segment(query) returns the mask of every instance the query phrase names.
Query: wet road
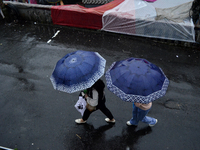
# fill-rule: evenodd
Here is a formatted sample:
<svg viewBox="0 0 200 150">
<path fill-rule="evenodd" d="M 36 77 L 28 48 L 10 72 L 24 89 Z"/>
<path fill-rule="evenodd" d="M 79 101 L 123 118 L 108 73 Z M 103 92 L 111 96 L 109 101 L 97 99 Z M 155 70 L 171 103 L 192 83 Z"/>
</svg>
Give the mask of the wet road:
<svg viewBox="0 0 200 150">
<path fill-rule="evenodd" d="M 0 24 L 0 90 L 0 109 L 0 146 L 21 150 L 109 150 L 168 150 L 199 150 L 200 146 L 199 142 L 200 136 L 200 97 L 200 51 L 193 48 L 186 48 L 158 43 L 148 39 L 109 33 L 56 26 L 51 26 L 23 23 L 21 24 L 10 24 L 8 25 Z M 154 101 L 149 115 L 158 119 L 158 124 L 151 128 L 141 122 L 136 130 L 126 126 L 126 122 L 131 118 L 132 110 L 132 104 L 123 102 L 111 92 L 106 89 L 107 106 L 113 114 L 116 120 L 116 125 L 108 125 L 104 120 L 105 116 L 99 111 L 92 114 L 85 125 L 79 125 L 75 124 L 74 120 L 81 117 L 74 107 L 78 97 L 78 93 L 71 94 L 55 91 L 49 79 L 57 61 L 62 57 L 68 53 L 77 50 L 97 51 L 107 60 L 106 67 L 106 71 L 112 63 L 112 62 L 130 57 L 141 57 L 146 59 L 162 68 L 166 75 L 170 79 L 170 84 L 166 95 L 158 100 Z M 106 77 L 101 77 L 104 81 Z"/>
</svg>

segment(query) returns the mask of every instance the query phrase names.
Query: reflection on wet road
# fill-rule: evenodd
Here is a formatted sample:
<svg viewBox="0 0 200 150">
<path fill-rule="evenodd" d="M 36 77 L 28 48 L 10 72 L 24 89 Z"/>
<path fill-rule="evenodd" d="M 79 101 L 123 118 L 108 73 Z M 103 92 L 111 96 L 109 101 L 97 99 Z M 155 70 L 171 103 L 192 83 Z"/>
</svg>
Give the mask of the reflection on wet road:
<svg viewBox="0 0 200 150">
<path fill-rule="evenodd" d="M 1 32 L 0 33 L 0 94 L 1 98 L 0 103 L 0 146 L 21 150 L 102 150 L 106 149 L 113 150 L 145 150 L 143 149 L 160 150 L 167 149 L 176 150 L 189 149 L 196 150 L 200 149 L 199 141 L 200 125 L 199 116 L 200 112 L 199 108 L 200 104 L 199 98 L 200 94 L 200 87 L 199 83 L 200 79 L 200 51 L 196 48 L 182 47 L 159 42 L 152 39 L 116 34 L 91 30 L 85 30 L 67 27 L 25 23 L 13 24 L 6 24 L 0 23 Z M 85 125 L 77 125 L 74 120 L 81 117 L 80 113 L 76 110 L 74 106 L 78 99 L 78 93 L 69 94 L 54 90 L 49 78 L 51 75 L 57 61 L 68 53 L 72 52 L 77 50 L 96 51 L 106 59 L 106 71 L 114 61 L 122 60 L 131 57 L 144 58 L 162 68 L 162 69 L 170 81 L 169 87 L 165 96 L 153 102 L 153 106 L 148 115 L 159 119 L 158 123 L 152 129 L 145 124 L 140 122 L 136 129 L 126 126 L 126 121 L 130 120 L 132 116 L 132 104 L 127 102 L 123 102 L 106 88 L 106 104 L 113 114 L 116 120 L 116 125 L 109 125 L 104 121 L 105 117 L 100 111 L 94 112 L 90 117 Z M 104 75 L 101 79 L 105 81 Z"/>
</svg>

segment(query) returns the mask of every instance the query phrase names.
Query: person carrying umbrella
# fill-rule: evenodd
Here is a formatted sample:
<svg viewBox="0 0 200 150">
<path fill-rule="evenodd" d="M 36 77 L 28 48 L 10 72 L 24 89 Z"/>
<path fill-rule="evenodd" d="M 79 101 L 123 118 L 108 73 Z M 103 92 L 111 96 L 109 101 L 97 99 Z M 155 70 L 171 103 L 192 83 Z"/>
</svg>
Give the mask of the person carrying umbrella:
<svg viewBox="0 0 200 150">
<path fill-rule="evenodd" d="M 139 58 L 134 58 L 133 57 L 120 61 L 114 62 L 111 66 L 107 71 L 105 75 L 108 89 L 115 94 L 125 102 L 133 102 L 133 107 L 132 116 L 131 120 L 126 122 L 127 125 L 132 125 L 137 126 L 140 120 L 141 121 L 150 125 L 148 126 L 154 126 L 158 121 L 157 119 L 147 116 L 146 116 L 150 110 L 152 106 L 152 101 L 156 100 L 165 95 L 168 87 L 169 81 L 161 69 L 157 66 L 150 62 L 145 59 Z"/>
<path fill-rule="evenodd" d="M 149 124 L 149 126 L 154 126 L 158 121 L 157 119 L 147 116 L 146 116 L 150 110 L 152 106 L 152 102 L 151 102 L 147 104 L 137 103 L 133 103 L 133 109 L 132 114 L 133 116 L 129 122 L 128 120 L 126 124 L 130 126 L 132 125 L 137 126 L 139 122 L 139 121 L 143 121 L 141 122 Z"/>
<path fill-rule="evenodd" d="M 87 122 L 86 121 L 89 117 L 91 113 L 99 109 L 105 114 L 108 118 L 105 119 L 106 122 L 111 123 L 115 123 L 115 120 L 112 114 L 109 109 L 105 106 L 105 99 L 104 90 L 105 86 L 104 82 L 100 79 L 104 73 L 106 61 L 100 54 L 96 52 L 79 50 L 74 52 L 69 53 L 62 58 L 58 61 L 52 74 L 50 78 L 51 81 L 55 90 L 58 90 L 63 92 L 72 93 L 86 89 L 88 91 L 84 94 L 80 96 L 82 96 L 86 99 L 87 103 L 86 108 L 81 119 L 76 119 L 75 122 L 79 124 L 83 123 Z"/>
<path fill-rule="evenodd" d="M 81 92 L 83 97 L 86 99 L 87 103 L 86 109 L 85 110 L 81 119 L 76 119 L 75 122 L 79 124 L 84 123 L 86 123 L 86 121 L 89 117 L 91 113 L 99 109 L 100 110 L 109 118 L 105 118 L 105 121 L 109 123 L 115 123 L 115 120 L 112 114 L 108 108 L 106 107 L 105 103 L 106 101 L 104 91 L 105 86 L 104 82 L 100 79 L 91 86 L 93 87 L 88 88 L 86 93 Z"/>
</svg>

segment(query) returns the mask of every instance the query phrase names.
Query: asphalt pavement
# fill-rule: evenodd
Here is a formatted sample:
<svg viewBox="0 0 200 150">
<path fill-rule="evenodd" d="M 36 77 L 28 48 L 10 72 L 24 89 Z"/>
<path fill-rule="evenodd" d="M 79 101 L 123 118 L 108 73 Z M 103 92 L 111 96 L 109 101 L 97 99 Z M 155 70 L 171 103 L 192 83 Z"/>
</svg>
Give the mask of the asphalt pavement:
<svg viewBox="0 0 200 150">
<path fill-rule="evenodd" d="M 200 137 L 200 97 L 200 52 L 198 48 L 184 47 L 157 42 L 153 39 L 97 31 L 59 26 L 55 26 L 33 23 L 12 23 L 8 24 L 0 23 L 0 93 L 0 146 L 21 150 L 127 150 L 200 150 L 200 145 L 199 141 Z M 124 102 L 112 93 L 106 88 L 105 92 L 107 101 L 106 104 L 116 119 L 116 123 L 112 125 L 106 123 L 104 114 L 99 111 L 93 113 L 84 125 L 78 125 L 73 121 L 82 115 L 73 107 L 78 99 L 78 92 L 70 94 L 54 90 L 49 78 L 51 75 L 57 61 L 68 53 L 78 50 L 95 51 L 100 54 L 107 60 L 106 65 L 106 71 L 114 61 L 122 60 L 131 57 L 144 58 L 160 67 L 164 72 L 170 81 L 169 87 L 165 96 L 153 102 L 153 106 L 148 115 L 158 119 L 158 123 L 154 127 L 150 127 L 146 124 L 140 122 L 136 129 L 127 126 L 126 123 L 132 116 L 132 103 Z M 105 76 L 101 77 L 105 82 Z"/>
</svg>

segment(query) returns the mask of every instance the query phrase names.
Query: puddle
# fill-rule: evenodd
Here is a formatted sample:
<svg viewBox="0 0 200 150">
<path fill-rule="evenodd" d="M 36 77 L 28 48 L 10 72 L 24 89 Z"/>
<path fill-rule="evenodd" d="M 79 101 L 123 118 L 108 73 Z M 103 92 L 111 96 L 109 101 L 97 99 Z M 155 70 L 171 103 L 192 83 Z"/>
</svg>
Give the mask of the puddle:
<svg viewBox="0 0 200 150">
<path fill-rule="evenodd" d="M 165 107 L 170 109 L 174 109 L 178 110 L 182 109 L 183 105 L 171 99 L 167 100 L 164 104 Z"/>
</svg>

